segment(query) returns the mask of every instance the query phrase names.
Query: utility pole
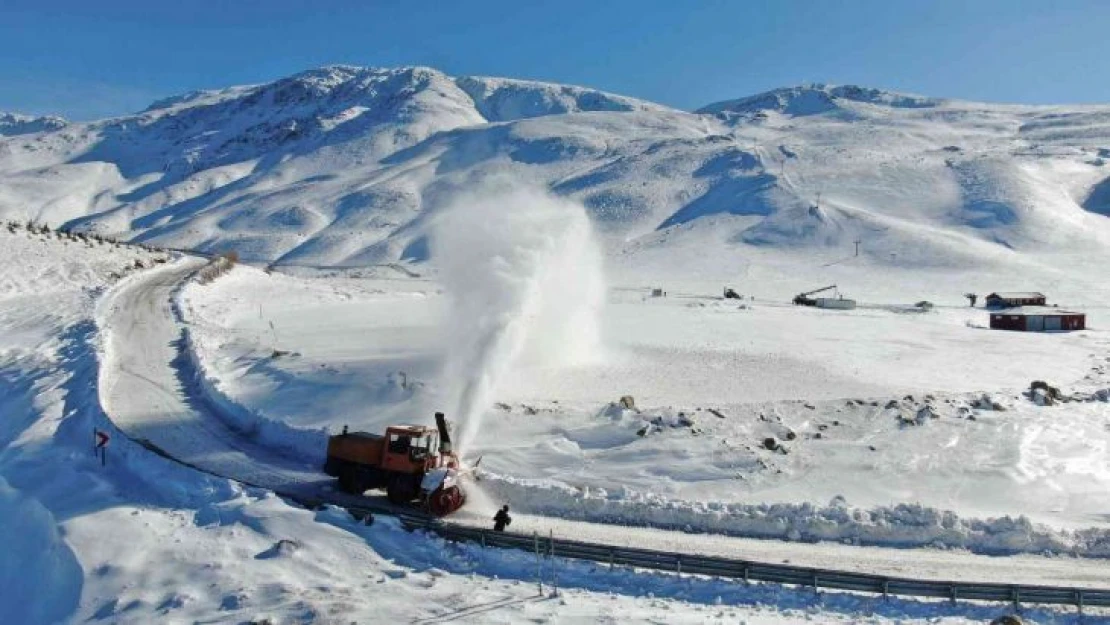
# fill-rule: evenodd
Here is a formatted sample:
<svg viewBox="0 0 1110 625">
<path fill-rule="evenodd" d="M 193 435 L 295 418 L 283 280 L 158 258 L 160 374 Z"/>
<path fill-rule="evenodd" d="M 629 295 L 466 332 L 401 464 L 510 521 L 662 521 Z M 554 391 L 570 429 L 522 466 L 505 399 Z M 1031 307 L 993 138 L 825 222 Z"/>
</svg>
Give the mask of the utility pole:
<svg viewBox="0 0 1110 625">
<path fill-rule="evenodd" d="M 858 238 L 854 241 L 855 245 L 855 257 L 859 257 L 859 247 L 862 241 Z"/>
</svg>

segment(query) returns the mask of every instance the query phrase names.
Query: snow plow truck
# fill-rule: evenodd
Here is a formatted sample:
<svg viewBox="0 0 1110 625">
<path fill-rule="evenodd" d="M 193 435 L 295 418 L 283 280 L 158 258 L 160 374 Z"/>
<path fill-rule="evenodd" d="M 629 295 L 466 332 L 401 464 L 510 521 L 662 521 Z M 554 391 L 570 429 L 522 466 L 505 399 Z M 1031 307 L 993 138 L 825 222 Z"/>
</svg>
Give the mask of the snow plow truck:
<svg viewBox="0 0 1110 625">
<path fill-rule="evenodd" d="M 459 482 L 462 474 L 460 461 L 453 450 L 444 414 L 437 412 L 435 416 L 436 428 L 418 425 L 397 425 L 387 427 L 384 435 L 362 432 L 348 432 L 345 426 L 343 433 L 329 437 L 324 471 L 327 475 L 338 478 L 339 488 L 346 493 L 361 494 L 370 489 L 384 489 L 393 504 L 409 504 L 414 502 L 434 515 L 444 516 L 460 508 L 465 502 L 465 495 Z"/>
</svg>

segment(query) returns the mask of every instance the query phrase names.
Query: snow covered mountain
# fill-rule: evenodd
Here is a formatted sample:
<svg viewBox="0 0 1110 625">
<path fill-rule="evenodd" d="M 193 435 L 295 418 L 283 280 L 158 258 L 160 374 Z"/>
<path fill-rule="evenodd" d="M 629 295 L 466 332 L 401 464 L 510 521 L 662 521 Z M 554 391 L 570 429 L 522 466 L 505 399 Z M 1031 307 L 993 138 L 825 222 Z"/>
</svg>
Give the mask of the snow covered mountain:
<svg viewBox="0 0 1110 625">
<path fill-rule="evenodd" d="M 617 257 L 667 256 L 712 248 L 718 256 L 771 255 L 786 258 L 829 253 L 863 239 L 863 254 L 871 263 L 951 268 L 1005 260 L 1006 254 L 1102 253 L 1110 239 L 1110 106 L 1024 106 L 979 104 L 899 94 L 852 86 L 807 85 L 714 104 L 693 113 L 584 88 L 508 79 L 452 77 L 428 68 L 372 69 L 333 65 L 266 84 L 192 93 L 164 100 L 133 116 L 65 125 L 59 120 L 1 119 L 0 152 L 0 218 L 37 219 L 151 242 L 209 250 L 236 249 L 247 259 L 323 265 L 380 263 L 424 258 L 427 218 L 456 191 L 499 178 L 527 180 L 584 203 L 607 240 L 607 251 Z"/>
<path fill-rule="evenodd" d="M 63 118 L 53 116 L 33 117 L 11 113 L 0 112 L 0 136 L 9 136 L 42 132 L 57 130 L 66 126 L 67 122 Z"/>
</svg>

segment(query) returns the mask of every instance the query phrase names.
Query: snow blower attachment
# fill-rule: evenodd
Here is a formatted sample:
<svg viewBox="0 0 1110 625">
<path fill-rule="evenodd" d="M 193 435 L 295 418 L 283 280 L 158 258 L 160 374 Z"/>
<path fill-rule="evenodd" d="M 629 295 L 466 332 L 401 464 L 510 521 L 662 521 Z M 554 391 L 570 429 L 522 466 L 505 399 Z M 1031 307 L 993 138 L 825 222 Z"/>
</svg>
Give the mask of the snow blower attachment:
<svg viewBox="0 0 1110 625">
<path fill-rule="evenodd" d="M 347 432 L 329 437 L 324 472 L 338 479 L 340 490 L 358 495 L 370 489 L 385 489 L 389 500 L 398 505 L 416 501 L 431 513 L 442 517 L 462 507 L 466 498 L 460 484 L 460 478 L 470 471 L 462 471 L 460 462 L 453 450 L 444 414 L 436 412 L 436 428 L 416 425 L 399 425 L 387 427 L 384 435 L 361 432 Z"/>
</svg>

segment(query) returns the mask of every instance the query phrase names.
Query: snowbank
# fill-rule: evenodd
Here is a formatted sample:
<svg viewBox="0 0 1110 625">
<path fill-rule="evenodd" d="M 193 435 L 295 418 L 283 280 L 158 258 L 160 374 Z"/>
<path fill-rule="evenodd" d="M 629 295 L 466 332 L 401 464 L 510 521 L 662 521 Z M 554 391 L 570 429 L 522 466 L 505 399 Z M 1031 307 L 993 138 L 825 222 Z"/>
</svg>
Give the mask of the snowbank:
<svg viewBox="0 0 1110 625">
<path fill-rule="evenodd" d="M 1004 517 L 983 519 L 963 518 L 952 512 L 910 503 L 864 509 L 850 507 L 838 499 L 825 506 L 803 503 L 752 504 L 684 501 L 626 489 L 610 492 L 600 489 L 579 489 L 549 482 L 525 480 L 483 472 L 481 488 L 493 500 L 510 502 L 515 511 L 584 521 L 750 537 L 810 542 L 833 541 L 861 545 L 904 548 L 926 547 L 960 549 L 988 555 L 1033 554 L 1067 554 L 1086 557 L 1110 558 L 1110 529 L 1059 530 L 1035 524 L 1025 517 Z"/>
<path fill-rule="evenodd" d="M 56 622 L 71 614 L 80 600 L 83 572 L 75 556 L 58 531 L 55 519 L 43 505 L 10 487 L 4 478 L 0 476 L 0 534 L 9 541 L 0 562 L 0 612 L 5 622 L 31 624 Z"/>
<path fill-rule="evenodd" d="M 261 411 L 248 408 L 235 401 L 221 389 L 219 377 L 206 369 L 198 347 L 188 326 L 187 309 L 181 300 L 186 282 L 175 290 L 171 303 L 175 316 L 186 325 L 180 345 L 182 356 L 178 361 L 187 379 L 193 380 L 195 393 L 213 412 L 236 430 L 261 443 L 309 460 L 314 464 L 322 466 L 325 460 L 328 435 L 327 429 L 305 429 L 293 427 L 284 422 L 266 417 Z M 195 273 L 190 280 L 197 278 Z"/>
<path fill-rule="evenodd" d="M 259 411 L 250 409 L 236 402 L 220 389 L 220 379 L 207 372 L 188 328 L 183 331 L 181 347 L 183 358 L 179 361 L 188 379 L 195 381 L 194 390 L 213 412 L 236 430 L 267 446 L 287 451 L 294 455 L 307 459 L 322 467 L 326 454 L 328 431 L 324 428 L 310 430 L 293 427 L 281 421 L 268 418 Z"/>
</svg>

